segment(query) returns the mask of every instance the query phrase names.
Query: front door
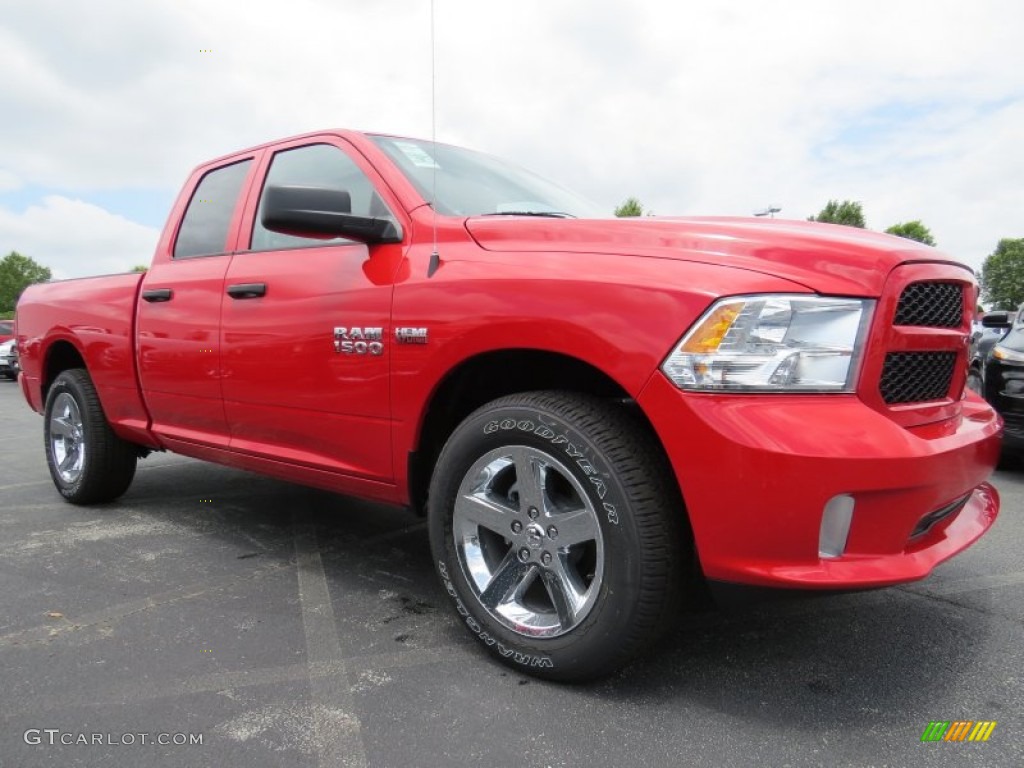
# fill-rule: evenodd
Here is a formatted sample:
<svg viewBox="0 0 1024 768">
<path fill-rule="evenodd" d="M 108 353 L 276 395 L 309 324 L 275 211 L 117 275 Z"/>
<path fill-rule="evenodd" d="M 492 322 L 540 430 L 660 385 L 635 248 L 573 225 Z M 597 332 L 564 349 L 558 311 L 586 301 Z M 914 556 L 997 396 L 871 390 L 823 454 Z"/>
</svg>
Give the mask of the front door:
<svg viewBox="0 0 1024 768">
<path fill-rule="evenodd" d="M 324 241 L 283 235 L 266 230 L 260 222 L 262 194 L 247 217 L 252 230 L 249 250 L 236 253 L 227 271 L 221 326 L 224 401 L 233 450 L 365 479 L 387 482 L 393 480 L 389 391 L 391 288 L 404 250 L 401 244 L 368 245 L 340 239 Z M 364 160 L 337 139 L 325 137 L 324 142 L 287 147 L 270 156 L 264 184 L 331 187 L 349 192 L 354 215 L 392 216 L 382 184 Z"/>
</svg>

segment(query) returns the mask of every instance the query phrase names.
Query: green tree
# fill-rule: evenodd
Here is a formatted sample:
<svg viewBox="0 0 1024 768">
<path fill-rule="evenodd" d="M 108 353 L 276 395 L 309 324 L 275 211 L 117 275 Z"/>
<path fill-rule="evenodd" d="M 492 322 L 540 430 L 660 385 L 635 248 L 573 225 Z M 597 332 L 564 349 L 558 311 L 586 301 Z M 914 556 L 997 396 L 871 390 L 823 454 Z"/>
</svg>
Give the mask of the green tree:
<svg viewBox="0 0 1024 768">
<path fill-rule="evenodd" d="M 148 271 L 148 265 L 134 265 L 131 270 L 132 273 L 144 273 Z"/>
<path fill-rule="evenodd" d="M 891 226 L 885 230 L 886 233 L 913 240 L 933 247 L 936 243 L 929 229 L 919 220 L 913 220 L 911 221 L 898 223 Z"/>
<path fill-rule="evenodd" d="M 994 252 L 987 257 L 983 263 L 979 283 L 990 310 L 1015 310 L 1024 300 L 1024 238 L 1006 238 L 999 241 Z"/>
<path fill-rule="evenodd" d="M 818 215 L 809 217 L 809 221 L 839 224 L 861 228 L 865 228 L 866 224 L 861 203 L 848 200 L 840 201 L 830 199 Z"/>
<path fill-rule="evenodd" d="M 638 217 L 644 214 L 643 208 L 639 200 L 634 197 L 628 197 L 623 203 L 615 209 L 614 213 L 616 217 Z"/>
<path fill-rule="evenodd" d="M 18 299 L 26 287 L 32 284 L 45 282 L 51 279 L 52 275 L 49 268 L 41 266 L 32 259 L 13 251 L 0 260 L 0 312 L 8 313 L 14 311 Z"/>
</svg>

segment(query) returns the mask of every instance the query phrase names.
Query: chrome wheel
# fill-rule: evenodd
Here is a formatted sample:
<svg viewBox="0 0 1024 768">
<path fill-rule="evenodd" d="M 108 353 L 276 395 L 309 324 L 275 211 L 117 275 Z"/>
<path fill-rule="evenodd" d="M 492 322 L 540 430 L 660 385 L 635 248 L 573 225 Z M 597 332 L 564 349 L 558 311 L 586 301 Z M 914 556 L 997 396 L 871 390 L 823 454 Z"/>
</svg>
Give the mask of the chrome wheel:
<svg viewBox="0 0 1024 768">
<path fill-rule="evenodd" d="M 557 637 L 577 627 L 591 611 L 600 591 L 604 569 L 604 544 L 596 511 L 580 483 L 563 463 L 547 452 L 531 447 L 513 445 L 491 450 L 475 462 L 463 478 L 456 497 L 452 523 L 452 533 L 459 563 L 480 604 L 493 618 L 516 633 L 531 637 Z"/>
<path fill-rule="evenodd" d="M 49 428 L 50 447 L 56 471 L 65 483 L 72 484 L 78 480 L 82 472 L 86 458 L 86 452 L 83 421 L 79 407 L 74 398 L 66 392 L 62 392 L 55 399 L 51 413 Z"/>
</svg>

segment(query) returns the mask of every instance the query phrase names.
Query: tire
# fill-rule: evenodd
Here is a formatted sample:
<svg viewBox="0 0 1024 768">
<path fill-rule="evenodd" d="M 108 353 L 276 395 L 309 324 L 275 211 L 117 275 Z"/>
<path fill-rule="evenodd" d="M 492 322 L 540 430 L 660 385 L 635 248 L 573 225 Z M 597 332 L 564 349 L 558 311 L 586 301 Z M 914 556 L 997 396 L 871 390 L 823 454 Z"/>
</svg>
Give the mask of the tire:
<svg viewBox="0 0 1024 768">
<path fill-rule="evenodd" d="M 49 389 L 44 414 L 44 437 L 47 462 L 55 487 L 68 502 L 81 505 L 110 501 L 119 497 L 128 489 L 134 477 L 137 461 L 136 447 L 114 434 L 107 421 L 94 386 L 87 372 L 82 369 L 70 369 L 59 374 Z"/>
<path fill-rule="evenodd" d="M 977 369 L 971 368 L 967 374 L 966 387 L 982 397 L 984 397 L 984 383 L 980 373 Z"/>
<path fill-rule="evenodd" d="M 503 397 L 478 409 L 456 428 L 440 454 L 428 493 L 428 521 L 432 553 L 440 580 L 472 634 L 495 656 L 513 668 L 549 679 L 581 682 L 610 674 L 649 647 L 674 626 L 693 550 L 681 498 L 664 455 L 645 427 L 624 407 L 578 393 L 536 392 Z"/>
</svg>

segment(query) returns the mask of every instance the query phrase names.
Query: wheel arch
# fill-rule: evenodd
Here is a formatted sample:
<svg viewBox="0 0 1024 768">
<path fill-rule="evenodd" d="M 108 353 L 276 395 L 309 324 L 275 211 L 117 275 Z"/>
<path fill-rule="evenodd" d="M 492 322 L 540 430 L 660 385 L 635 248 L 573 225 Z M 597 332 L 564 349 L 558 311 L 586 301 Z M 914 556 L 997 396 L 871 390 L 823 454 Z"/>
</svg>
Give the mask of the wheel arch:
<svg viewBox="0 0 1024 768">
<path fill-rule="evenodd" d="M 423 513 L 433 467 L 448 437 L 467 416 L 482 405 L 503 396 L 527 391 L 554 390 L 580 392 L 620 402 L 635 413 L 661 449 L 660 441 L 646 416 L 624 387 L 604 371 L 588 362 L 564 353 L 541 349 L 524 348 L 483 352 L 463 360 L 444 375 L 432 391 L 423 410 L 415 442 L 408 456 L 409 505 L 419 514 Z"/>
<path fill-rule="evenodd" d="M 84 355 L 75 343 L 65 338 L 58 338 L 47 347 L 44 353 L 40 380 L 41 402 L 45 404 L 50 387 L 53 382 L 63 371 L 76 368 L 87 368 Z"/>
</svg>

